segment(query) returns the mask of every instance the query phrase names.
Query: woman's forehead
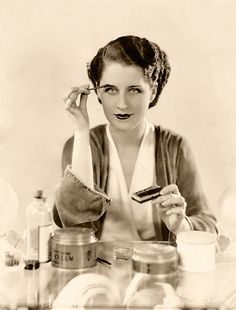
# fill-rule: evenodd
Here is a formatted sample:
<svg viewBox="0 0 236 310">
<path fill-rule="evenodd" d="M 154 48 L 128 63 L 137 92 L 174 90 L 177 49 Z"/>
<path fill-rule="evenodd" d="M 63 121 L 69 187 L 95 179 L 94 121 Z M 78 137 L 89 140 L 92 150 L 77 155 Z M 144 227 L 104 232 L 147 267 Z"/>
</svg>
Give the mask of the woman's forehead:
<svg viewBox="0 0 236 310">
<path fill-rule="evenodd" d="M 143 70 L 141 67 L 134 65 L 128 65 L 116 62 L 105 62 L 105 64 L 101 79 L 100 84 L 106 84 L 115 85 L 123 82 L 124 83 L 135 84 L 133 85 L 147 83 L 146 79 L 145 78 Z"/>
</svg>

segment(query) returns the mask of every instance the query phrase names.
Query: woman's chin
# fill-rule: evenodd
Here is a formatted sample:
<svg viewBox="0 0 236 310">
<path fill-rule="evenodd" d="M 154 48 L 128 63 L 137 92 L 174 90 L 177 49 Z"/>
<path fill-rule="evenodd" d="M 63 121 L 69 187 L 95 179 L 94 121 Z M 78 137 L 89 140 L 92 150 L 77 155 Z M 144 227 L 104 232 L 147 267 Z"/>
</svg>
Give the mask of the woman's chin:
<svg viewBox="0 0 236 310">
<path fill-rule="evenodd" d="M 119 120 L 121 119 L 116 119 L 111 122 L 110 123 L 114 131 L 115 130 L 120 131 L 125 131 L 123 132 L 129 131 L 135 128 L 135 123 L 129 119 Z"/>
</svg>

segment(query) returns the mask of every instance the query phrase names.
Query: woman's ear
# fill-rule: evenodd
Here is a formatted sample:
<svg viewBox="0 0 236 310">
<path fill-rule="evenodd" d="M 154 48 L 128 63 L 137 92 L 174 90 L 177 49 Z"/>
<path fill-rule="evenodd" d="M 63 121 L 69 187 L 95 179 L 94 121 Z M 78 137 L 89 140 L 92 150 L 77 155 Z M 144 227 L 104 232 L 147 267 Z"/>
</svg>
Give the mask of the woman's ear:
<svg viewBox="0 0 236 310">
<path fill-rule="evenodd" d="M 156 82 L 156 84 L 151 86 L 151 93 L 150 102 L 151 102 L 155 99 L 157 92 L 157 88 L 158 84 Z"/>
</svg>

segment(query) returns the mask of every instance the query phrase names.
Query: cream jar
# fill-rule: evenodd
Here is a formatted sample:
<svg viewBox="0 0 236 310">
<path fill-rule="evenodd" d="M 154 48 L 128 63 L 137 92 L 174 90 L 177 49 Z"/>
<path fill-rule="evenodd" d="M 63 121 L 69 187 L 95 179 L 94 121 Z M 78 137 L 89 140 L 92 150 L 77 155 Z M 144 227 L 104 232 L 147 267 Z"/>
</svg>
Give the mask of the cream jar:
<svg viewBox="0 0 236 310">
<path fill-rule="evenodd" d="M 132 260 L 133 278 L 128 287 L 126 293 L 123 303 L 126 307 L 126 309 L 140 308 L 144 309 L 177 309 L 181 308 L 179 299 L 176 295 L 175 291 L 178 285 L 179 279 L 179 270 L 178 266 L 179 258 L 176 248 L 167 244 L 150 243 L 146 243 L 142 245 L 135 246 L 133 250 Z"/>
<path fill-rule="evenodd" d="M 83 269 L 92 267 L 96 265 L 97 253 L 97 239 L 94 230 L 89 228 L 79 227 L 69 227 L 55 230 L 54 234 L 51 240 L 51 250 L 52 256 L 51 258 L 52 266 L 65 269 Z"/>
<path fill-rule="evenodd" d="M 155 281 L 166 282 L 170 283 L 171 285 L 175 286 L 176 281 L 178 281 L 178 274 L 179 256 L 175 247 L 169 245 L 159 244 L 145 244 L 140 246 L 135 247 L 133 251 L 132 262 L 132 268 L 134 273 L 140 273 L 145 274 L 150 276 L 150 280 L 153 277 Z"/>
<path fill-rule="evenodd" d="M 213 271 L 216 267 L 216 258 L 217 240 L 217 236 L 216 234 L 204 231 L 187 231 L 185 232 L 181 232 L 177 234 L 177 240 L 176 238 L 177 245 L 177 249 L 179 253 L 180 257 L 180 267 L 183 271 L 200 273 L 203 272 L 208 272 Z"/>
</svg>

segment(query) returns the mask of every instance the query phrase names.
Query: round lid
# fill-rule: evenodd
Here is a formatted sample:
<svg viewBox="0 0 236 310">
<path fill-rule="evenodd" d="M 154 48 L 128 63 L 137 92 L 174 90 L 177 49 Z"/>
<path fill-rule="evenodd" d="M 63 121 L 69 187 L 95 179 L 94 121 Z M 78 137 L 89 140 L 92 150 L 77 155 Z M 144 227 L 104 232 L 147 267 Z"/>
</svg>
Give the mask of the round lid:
<svg viewBox="0 0 236 310">
<path fill-rule="evenodd" d="M 208 232 L 202 231 L 187 231 L 185 232 L 181 232 L 177 234 L 177 240 L 176 238 L 177 243 L 194 244 L 192 245 L 197 244 L 201 245 L 215 243 L 217 239 L 217 238 L 216 234 Z"/>
<path fill-rule="evenodd" d="M 175 247 L 169 245 L 157 244 L 143 244 L 145 245 L 136 246 L 133 251 L 133 258 L 144 262 L 163 262 L 168 261 L 174 259 L 178 259 L 178 255 Z"/>
<path fill-rule="evenodd" d="M 97 241 L 94 230 L 89 228 L 81 227 L 67 227 L 69 228 L 64 228 L 55 230 L 53 238 L 56 241 L 68 244 L 83 244 Z"/>
</svg>

